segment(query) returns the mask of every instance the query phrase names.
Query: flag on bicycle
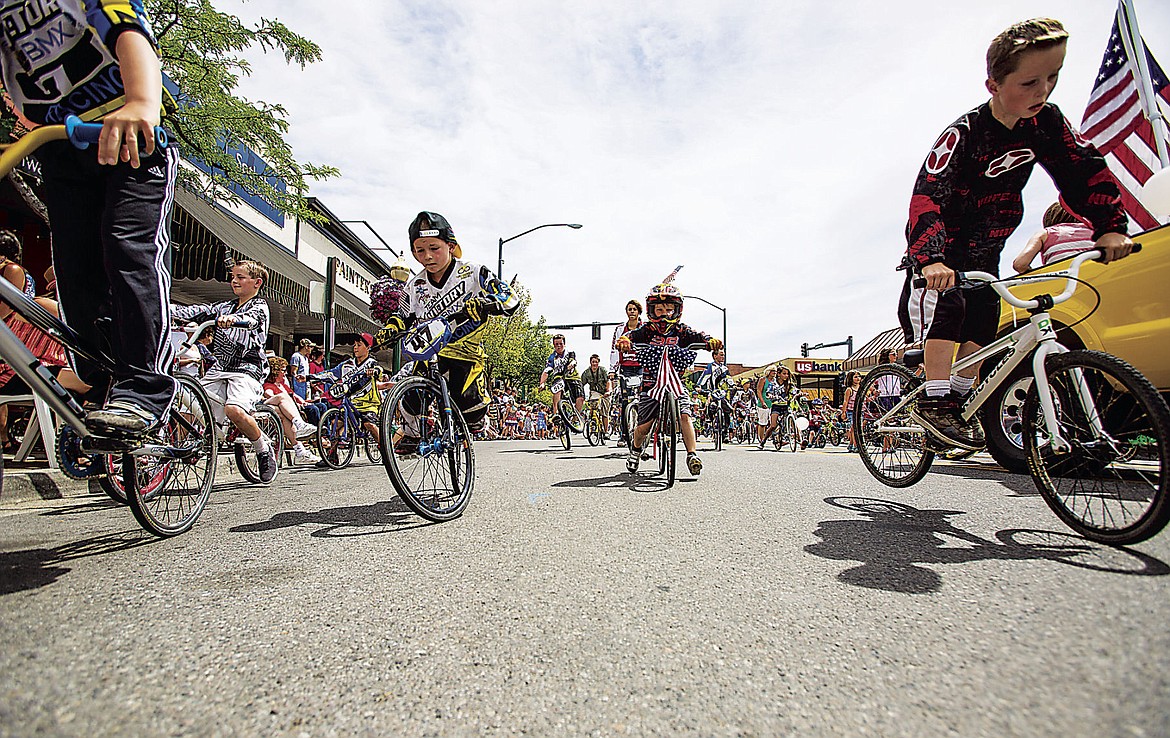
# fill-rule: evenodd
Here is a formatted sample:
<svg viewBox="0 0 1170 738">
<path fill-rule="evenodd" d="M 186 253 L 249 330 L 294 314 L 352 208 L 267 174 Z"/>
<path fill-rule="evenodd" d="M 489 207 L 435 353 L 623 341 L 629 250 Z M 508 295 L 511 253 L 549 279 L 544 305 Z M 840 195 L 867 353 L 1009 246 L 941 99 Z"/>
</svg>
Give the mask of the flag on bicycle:
<svg viewBox="0 0 1170 738">
<path fill-rule="evenodd" d="M 668 355 L 670 348 L 666 348 L 660 360 L 655 382 L 649 394 L 657 402 L 662 402 L 666 389 L 671 390 L 676 397 L 681 396 L 684 391 L 684 386 Z"/>
<path fill-rule="evenodd" d="M 1118 5 L 1109 41 L 1083 119 L 1081 132 L 1105 157 L 1121 188 L 1122 201 L 1131 221 L 1143 229 L 1155 228 L 1160 223 L 1138 200 L 1136 195 L 1151 176 L 1165 165 L 1168 142 L 1164 111 L 1170 109 L 1170 81 L 1150 52 L 1146 48 L 1140 34 L 1130 32 L 1136 26 L 1130 23 L 1123 0 Z"/>
</svg>

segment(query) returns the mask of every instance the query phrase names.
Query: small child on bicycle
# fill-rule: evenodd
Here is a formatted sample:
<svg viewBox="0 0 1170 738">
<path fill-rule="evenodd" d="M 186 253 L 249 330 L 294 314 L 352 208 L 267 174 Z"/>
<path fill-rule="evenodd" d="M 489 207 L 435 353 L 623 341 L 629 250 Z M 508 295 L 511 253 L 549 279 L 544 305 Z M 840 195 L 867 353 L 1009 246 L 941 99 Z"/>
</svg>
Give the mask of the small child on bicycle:
<svg viewBox="0 0 1170 738">
<path fill-rule="evenodd" d="M 437 369 L 446 376 L 455 402 L 473 434 L 481 432 L 486 426 L 486 417 L 491 398 L 487 387 L 485 370 L 486 354 L 482 346 L 483 330 L 490 315 L 511 315 L 519 306 L 518 301 L 510 300 L 506 304 L 493 296 L 509 293 L 508 287 L 493 275 L 487 267 L 462 260 L 462 250 L 448 221 L 438 213 L 424 211 L 417 214 L 407 230 L 412 254 L 422 266 L 422 270 L 410 278 L 404 287 L 406 296 L 400 315 L 392 317 L 375 336 L 375 346 L 387 345 L 417 322 L 438 318 L 464 317 L 480 325 L 469 333 L 441 348 L 437 358 Z M 418 438 L 405 436 L 395 443 L 395 452 L 407 456 L 417 448 Z"/>
<path fill-rule="evenodd" d="M 157 46 L 141 3 L 109 0 L 62 0 L 51 2 L 4 2 L 5 33 L 0 34 L 0 62 L 4 86 L 27 127 L 63 123 L 69 114 L 104 124 L 98 146 L 80 150 L 64 140 L 48 142 L 36 152 L 43 176 L 43 195 L 49 214 L 61 316 L 85 342 L 96 347 L 107 343 L 116 370 L 111 378 L 80 356 L 69 356 L 78 378 L 95 389 L 89 397 L 104 405 L 87 413 L 86 424 L 94 433 L 138 437 L 158 426 L 173 401 L 177 381 L 166 372 L 169 362 L 170 213 L 179 158 L 177 148 L 157 146 L 154 130 L 163 115 L 163 94 Z M 102 317 L 114 318 L 107 336 L 96 320 Z"/>
<path fill-rule="evenodd" d="M 993 40 L 987 52 L 987 86 L 991 100 L 959 118 L 937 138 L 915 182 L 907 230 L 908 249 L 900 268 L 908 270 L 898 313 L 908 341 L 925 344 L 925 397 L 917 405 L 916 418 L 937 434 L 965 446 L 983 444 L 983 434 L 978 422 L 964 423 L 959 412 L 973 386 L 979 366 L 952 376 L 951 365 L 957 343 L 959 360 L 968 356 L 995 339 L 1001 298 L 990 288 L 955 290 L 956 271 L 981 271 L 997 274 L 1004 243 L 1021 222 L 1023 210 L 1021 193 L 1037 162 L 1048 171 L 1067 203 L 1093 227 L 1092 236 L 1107 262 L 1125 257 L 1132 249 L 1118 186 L 1100 153 L 1082 137 L 1056 106 L 1047 102 L 1063 65 L 1068 34 L 1058 20 L 1037 18 L 1010 26 Z M 915 288 L 911 282 L 919 275 L 925 279 L 925 288 Z"/>
<path fill-rule="evenodd" d="M 632 473 L 637 470 L 650 429 L 659 412 L 659 401 L 652 392 L 659 372 L 667 369 L 661 365 L 665 360 L 678 376 L 693 365 L 695 352 L 686 348 L 689 344 L 703 342 L 711 352 L 723 346 L 721 341 L 681 323 L 684 302 L 680 291 L 668 281 L 657 285 L 651 290 L 646 300 L 648 322 L 618 339 L 618 348 L 623 351 L 636 350 L 643 372 L 643 379 L 638 398 L 638 424 L 633 433 L 633 447 L 627 458 L 627 469 Z M 693 476 L 700 475 L 702 463 L 697 454 L 695 432 L 691 420 L 693 410 L 690 395 L 680 380 L 673 389 L 678 399 L 682 437 L 687 455 L 686 461 L 689 473 Z"/>
<path fill-rule="evenodd" d="M 254 407 L 263 400 L 263 383 L 269 368 L 264 346 L 269 332 L 270 316 L 268 303 L 258 294 L 268 279 L 268 271 L 256 261 L 241 261 L 231 267 L 231 288 L 237 299 L 217 303 L 185 306 L 171 306 L 171 313 L 179 322 L 216 320 L 216 329 L 212 341 L 212 349 L 217 365 L 203 376 L 201 383 L 211 399 L 217 421 L 222 422 L 226 416 L 251 443 L 257 455 L 258 469 L 262 483 L 270 483 L 277 473 L 277 458 L 272 442 L 260 429 L 253 416 Z M 296 436 L 301 439 L 310 436 L 317 430 L 304 422 L 296 428 Z"/>
</svg>

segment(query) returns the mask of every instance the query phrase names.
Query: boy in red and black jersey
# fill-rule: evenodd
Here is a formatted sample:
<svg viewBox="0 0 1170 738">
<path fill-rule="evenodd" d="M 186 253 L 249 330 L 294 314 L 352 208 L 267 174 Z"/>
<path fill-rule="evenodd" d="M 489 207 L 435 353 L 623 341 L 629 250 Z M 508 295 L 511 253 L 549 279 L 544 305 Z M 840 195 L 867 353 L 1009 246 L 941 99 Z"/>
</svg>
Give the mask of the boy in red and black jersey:
<svg viewBox="0 0 1170 738">
<path fill-rule="evenodd" d="M 1080 135 L 1057 108 L 1047 102 L 1063 65 L 1068 34 L 1057 20 L 1039 18 L 1015 24 L 995 38 L 987 53 L 989 101 L 955 121 L 935 142 L 916 180 L 907 228 L 908 249 L 902 265 L 908 272 L 900 313 L 908 341 L 925 342 L 926 398 L 918 404 L 920 419 L 939 433 L 962 445 L 982 445 L 983 439 L 978 423 L 964 424 L 957 413 L 962 401 L 973 385 L 978 366 L 952 377 L 950 370 L 957 342 L 961 359 L 993 341 L 998 324 L 1000 298 L 992 289 L 953 290 L 956 271 L 984 271 L 997 274 L 1004 243 L 1021 222 L 1023 211 L 1021 192 L 1037 163 L 1050 174 L 1065 200 L 1092 224 L 1097 247 L 1104 252 L 1106 261 L 1125 257 L 1132 247 L 1117 184 L 1100 153 Z M 911 288 L 912 277 L 920 274 L 926 281 L 926 289 Z"/>
</svg>

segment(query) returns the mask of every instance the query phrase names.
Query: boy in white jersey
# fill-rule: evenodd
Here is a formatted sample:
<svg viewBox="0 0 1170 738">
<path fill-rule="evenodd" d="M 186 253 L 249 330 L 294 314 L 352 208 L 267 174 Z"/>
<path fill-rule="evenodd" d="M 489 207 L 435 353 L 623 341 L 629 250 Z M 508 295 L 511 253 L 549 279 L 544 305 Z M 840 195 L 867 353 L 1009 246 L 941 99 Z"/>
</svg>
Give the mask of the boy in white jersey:
<svg viewBox="0 0 1170 738">
<path fill-rule="evenodd" d="M 455 403 L 460 409 L 472 433 L 478 433 L 483 429 L 490 400 L 484 371 L 486 356 L 482 344 L 483 327 L 490 315 L 512 314 L 520 303 L 511 300 L 509 306 L 490 296 L 508 290 L 486 267 L 462 260 L 462 250 L 448 221 L 440 214 L 425 211 L 418 214 L 408 229 L 412 253 L 423 269 L 408 280 L 404 288 L 406 298 L 401 315 L 392 317 L 375 337 L 376 346 L 387 344 L 418 321 L 442 317 L 465 316 L 481 326 L 444 347 L 438 354 L 438 369 L 446 375 Z M 409 453 L 411 439 L 405 438 L 394 447 L 401 453 Z"/>
</svg>

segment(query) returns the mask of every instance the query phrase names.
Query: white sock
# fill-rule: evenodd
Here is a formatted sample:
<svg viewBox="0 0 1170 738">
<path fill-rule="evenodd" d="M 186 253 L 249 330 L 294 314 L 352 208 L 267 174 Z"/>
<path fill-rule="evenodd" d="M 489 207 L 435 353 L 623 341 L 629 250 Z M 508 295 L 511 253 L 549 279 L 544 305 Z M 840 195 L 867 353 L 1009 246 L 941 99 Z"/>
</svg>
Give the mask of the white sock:
<svg viewBox="0 0 1170 738">
<path fill-rule="evenodd" d="M 925 380 L 924 385 L 925 393 L 927 397 L 943 397 L 950 389 L 950 380 Z"/>
<path fill-rule="evenodd" d="M 269 444 L 270 442 L 268 438 L 265 434 L 261 433 L 258 439 L 252 442 L 254 450 L 258 453 L 265 453 L 269 448 Z"/>
<path fill-rule="evenodd" d="M 969 378 L 958 375 L 952 375 L 949 380 L 950 388 L 960 395 L 966 395 L 971 389 L 975 382 L 975 378 Z"/>
</svg>

